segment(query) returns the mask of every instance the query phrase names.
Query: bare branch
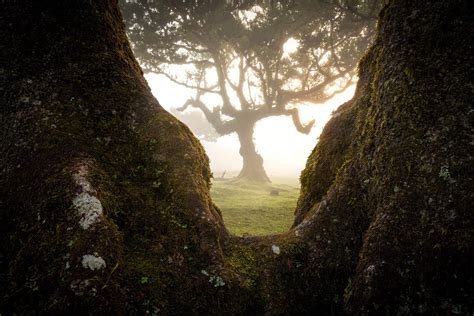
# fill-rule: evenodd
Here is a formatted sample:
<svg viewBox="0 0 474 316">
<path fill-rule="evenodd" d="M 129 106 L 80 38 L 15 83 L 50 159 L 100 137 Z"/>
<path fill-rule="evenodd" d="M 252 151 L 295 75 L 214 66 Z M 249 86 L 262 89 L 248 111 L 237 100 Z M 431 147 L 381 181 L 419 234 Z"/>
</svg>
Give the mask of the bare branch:
<svg viewBox="0 0 474 316">
<path fill-rule="evenodd" d="M 293 123 L 297 131 L 304 134 L 308 134 L 311 130 L 315 123 L 314 119 L 309 122 L 305 124 L 302 124 L 299 115 L 299 111 L 297 108 L 285 109 L 274 109 L 276 108 L 269 110 L 264 117 L 275 116 L 280 116 L 282 115 L 291 116 L 292 118 Z"/>
<path fill-rule="evenodd" d="M 234 121 L 222 121 L 220 107 L 214 107 L 213 111 L 210 111 L 201 100 L 192 98 L 186 101 L 182 106 L 177 109 L 180 111 L 184 111 L 190 106 L 197 108 L 202 111 L 208 121 L 220 135 L 224 135 L 232 133 L 236 131 L 236 125 Z"/>
<path fill-rule="evenodd" d="M 182 48 L 186 50 L 202 54 L 203 53 L 208 53 L 209 51 L 208 49 L 202 48 L 202 49 L 191 46 L 186 45 L 177 43 L 176 43 L 171 44 L 175 47 L 180 48 Z"/>
<path fill-rule="evenodd" d="M 165 60 L 161 59 L 161 64 L 176 65 L 194 65 L 199 66 L 210 67 L 214 66 L 214 63 L 209 61 L 210 60 L 177 60 L 167 59 Z"/>
<path fill-rule="evenodd" d="M 350 71 L 346 71 L 337 75 L 329 76 L 324 79 L 321 83 L 316 85 L 309 89 L 305 90 L 294 91 L 284 90 L 283 89 L 279 91 L 279 103 L 281 103 L 276 105 L 281 107 L 291 101 L 295 102 L 296 101 L 302 101 L 316 94 L 322 94 L 325 90 L 328 85 L 345 76 Z"/>
<path fill-rule="evenodd" d="M 305 134 L 309 134 L 309 133 L 314 125 L 315 124 L 315 120 L 314 119 L 304 125 L 302 124 L 299 116 L 299 112 L 297 108 L 293 108 L 291 109 L 286 109 L 284 112 L 285 115 L 290 115 L 292 118 L 293 123 L 296 128 L 298 132 Z"/>
<path fill-rule="evenodd" d="M 308 67 L 305 75 L 304 76 L 303 81 L 302 79 L 301 84 L 302 90 L 306 90 L 307 88 L 308 81 L 310 76 L 311 72 L 314 68 L 315 63 L 313 61 L 309 67 Z"/>
<path fill-rule="evenodd" d="M 207 93 L 220 94 L 220 91 L 218 90 L 213 90 L 218 86 L 214 86 L 207 88 L 206 88 L 199 86 L 190 85 L 186 83 L 180 81 L 175 78 L 167 73 L 163 71 L 162 71 L 158 73 L 163 75 L 173 82 L 184 87 L 201 91 Z"/>
<path fill-rule="evenodd" d="M 227 91 L 225 76 L 224 71 L 225 66 L 217 51 L 218 50 L 211 49 L 211 54 L 215 62 L 215 67 L 218 79 L 218 82 L 220 90 L 220 95 L 223 101 L 222 112 L 223 114 L 228 116 L 235 117 L 239 114 L 237 108 L 233 107 L 230 101 Z"/>
<path fill-rule="evenodd" d="M 245 97 L 243 91 L 243 87 L 245 80 L 245 75 L 248 65 L 244 65 L 245 57 L 241 55 L 239 65 L 239 79 L 238 84 L 235 90 L 240 102 L 242 110 L 247 111 L 249 108 L 249 103 Z"/>
</svg>

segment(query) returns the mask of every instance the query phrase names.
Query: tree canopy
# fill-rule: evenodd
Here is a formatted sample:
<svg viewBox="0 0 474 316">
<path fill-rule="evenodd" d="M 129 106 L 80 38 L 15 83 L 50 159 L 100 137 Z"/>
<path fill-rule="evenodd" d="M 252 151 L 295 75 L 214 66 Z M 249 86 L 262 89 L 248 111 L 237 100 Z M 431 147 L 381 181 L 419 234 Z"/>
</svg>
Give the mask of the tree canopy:
<svg viewBox="0 0 474 316">
<path fill-rule="evenodd" d="M 345 1 L 292 1 L 210 2 L 206 5 L 194 3 L 181 4 L 171 1 L 154 2 L 129 2 L 124 5 L 125 17 L 128 27 L 128 33 L 136 55 L 144 70 L 162 74 L 172 81 L 195 91 L 195 95 L 178 109 L 185 110 L 190 106 L 201 110 L 218 134 L 224 135 L 236 132 L 239 136 L 245 170 L 246 160 L 261 161 L 252 140 L 254 124 L 263 118 L 282 115 L 291 117 L 295 127 L 301 133 L 308 134 L 316 121 L 301 122 L 297 106 L 304 102 L 315 103 L 324 102 L 353 83 L 357 62 L 371 40 L 374 30 L 374 16 L 382 1 L 358 1 L 358 5 Z M 252 169 L 262 169 L 256 165 Z"/>
<path fill-rule="evenodd" d="M 280 115 L 287 112 L 287 105 L 302 102 L 320 102 L 332 96 L 335 91 L 327 88 L 337 82 L 343 87 L 352 79 L 357 62 L 372 36 L 374 19 L 350 10 L 334 2 L 317 1 L 310 4 L 306 1 L 257 2 L 243 6 L 224 3 L 208 7 L 201 5 L 177 5 L 173 2 L 162 1 L 142 4 L 135 2 L 125 4 L 125 19 L 128 25 L 128 33 L 135 52 L 144 70 L 163 74 L 174 81 L 199 91 L 199 97 L 206 94 L 217 94 L 221 99 L 217 112 L 233 118 L 240 111 L 261 111 L 271 115 Z M 180 65 L 179 72 L 186 72 L 186 76 L 176 76 L 176 65 Z M 373 10 L 378 2 L 364 3 Z M 223 125 L 220 132 L 225 133 L 227 129 Z"/>
</svg>

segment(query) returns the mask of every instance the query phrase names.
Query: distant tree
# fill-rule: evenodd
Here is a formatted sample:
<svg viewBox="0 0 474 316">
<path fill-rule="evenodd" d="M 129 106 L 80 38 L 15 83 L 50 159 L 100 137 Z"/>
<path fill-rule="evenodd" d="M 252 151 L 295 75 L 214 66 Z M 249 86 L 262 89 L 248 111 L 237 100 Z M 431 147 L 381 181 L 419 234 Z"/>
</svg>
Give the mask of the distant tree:
<svg viewBox="0 0 474 316">
<path fill-rule="evenodd" d="M 241 145 L 240 152 L 243 159 L 243 167 L 238 177 L 258 181 L 270 181 L 263 167 L 263 160 L 256 150 L 253 138 L 255 124 L 264 118 L 283 115 L 291 117 L 297 131 L 308 135 L 316 121 L 302 122 L 299 115 L 298 105 L 305 102 L 316 103 L 324 102 L 353 83 L 357 62 L 368 45 L 373 34 L 375 14 L 382 1 L 367 1 L 255 1 L 244 3 L 227 2 L 202 4 L 177 4 L 173 1 L 145 1 L 125 2 L 124 9 L 128 32 L 135 53 L 144 70 L 162 74 L 177 84 L 195 90 L 195 96 L 187 100 L 179 109 L 183 111 L 190 107 L 199 108 L 219 135 L 237 133 Z M 204 100 L 209 95 L 214 95 L 218 98 Z"/>
</svg>

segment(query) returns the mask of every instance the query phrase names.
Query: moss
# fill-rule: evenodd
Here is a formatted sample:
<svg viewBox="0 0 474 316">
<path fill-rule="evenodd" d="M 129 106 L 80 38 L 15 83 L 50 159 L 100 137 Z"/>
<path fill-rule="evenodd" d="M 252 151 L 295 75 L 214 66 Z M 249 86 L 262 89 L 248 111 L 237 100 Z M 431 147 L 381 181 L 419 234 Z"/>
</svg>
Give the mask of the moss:
<svg viewBox="0 0 474 316">
<path fill-rule="evenodd" d="M 465 65 L 472 64 L 472 55 L 465 54 L 466 43 L 472 43 L 468 11 L 451 2 L 399 1 L 392 1 L 382 15 L 377 42 L 360 64 L 360 79 L 355 98 L 339 109 L 328 124 L 302 175 L 302 189 L 295 226 L 287 234 L 238 238 L 229 235 L 209 196 L 210 171 L 206 154 L 188 129 L 159 107 L 152 97 L 128 48 L 118 12 L 111 2 L 85 2 L 70 10 L 8 4 L 4 19 L 12 22 L 0 30 L 11 56 L 0 73 L 0 86 L 11 92 L 0 94 L 5 109 L 1 140 L 0 217 L 1 313 L 64 313 L 73 310 L 79 313 L 130 314 L 156 313 L 169 314 L 314 314 L 443 313 L 466 313 L 472 309 L 472 217 L 466 205 L 472 205 L 471 178 L 465 175 L 470 162 L 470 125 L 466 118 L 469 89 L 454 82 L 470 82 Z M 87 166 L 87 178 L 104 210 L 100 221 L 83 230 L 72 200 L 85 189 L 73 180 L 79 166 Z M 28 38 L 36 50 L 21 50 L 22 30 L 32 30 Z M 82 263 L 85 254 L 101 259 L 98 270 Z M 70 36 L 76 25 L 83 25 L 85 32 Z M 439 72 L 440 64 L 449 66 L 449 72 Z M 423 18 L 410 18 L 418 12 L 427 13 Z"/>
<path fill-rule="evenodd" d="M 251 290 L 255 290 L 257 280 L 259 276 L 258 266 L 259 256 L 254 252 L 252 248 L 247 247 L 240 245 L 231 245 L 227 250 L 227 261 L 230 267 L 235 270 L 235 272 L 239 274 L 241 278 L 241 283 L 244 288 Z"/>
<path fill-rule="evenodd" d="M 352 138 L 352 127 L 355 119 L 352 101 L 350 101 L 343 105 L 335 112 L 334 116 L 325 127 L 320 137 L 319 144 L 313 151 L 308 159 L 307 164 L 300 177 L 301 185 L 301 192 L 295 213 L 296 215 L 294 226 L 300 223 L 311 211 L 313 205 L 321 201 L 336 177 L 338 171 L 346 160 L 349 152 Z M 324 148 L 324 152 L 320 151 Z"/>
</svg>

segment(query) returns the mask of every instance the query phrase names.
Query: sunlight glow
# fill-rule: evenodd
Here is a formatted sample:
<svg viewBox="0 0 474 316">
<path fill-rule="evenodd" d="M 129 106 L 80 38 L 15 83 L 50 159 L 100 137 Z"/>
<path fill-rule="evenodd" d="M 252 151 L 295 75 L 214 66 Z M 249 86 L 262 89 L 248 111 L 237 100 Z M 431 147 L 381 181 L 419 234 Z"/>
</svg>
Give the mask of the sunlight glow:
<svg viewBox="0 0 474 316">
<path fill-rule="evenodd" d="M 293 38 L 290 38 L 284 43 L 283 48 L 284 53 L 284 57 L 292 54 L 296 52 L 297 51 L 300 44 L 299 41 L 292 37 Z"/>
<path fill-rule="evenodd" d="M 246 28 L 249 28 L 251 23 L 257 18 L 258 14 L 260 14 L 264 12 L 263 8 L 257 5 L 254 6 L 248 10 L 239 10 L 237 14 L 238 14 L 238 17 L 242 20 L 243 24 Z"/>
<path fill-rule="evenodd" d="M 325 124 L 331 117 L 332 112 L 354 95 L 355 85 L 353 85 L 324 104 L 304 104 L 300 106 L 300 116 L 303 124 L 315 118 L 316 124 L 308 136 L 297 132 L 290 119 L 285 116 L 267 118 L 257 123 L 255 131 L 255 138 L 257 149 L 264 159 L 264 166 L 271 177 L 286 177 L 297 178 L 304 167 L 307 158 L 315 146 Z M 215 142 L 201 141 L 210 159 L 211 168 L 216 176 L 220 176 L 224 170 L 227 176 L 236 175 L 242 165 L 242 160 L 239 154 L 239 144 L 236 134 L 221 137 Z M 191 95 L 189 91 L 170 81 L 162 75 L 148 74 L 146 78 L 155 96 L 163 107 L 167 110 L 181 106 Z M 210 98 L 203 101 L 212 109 L 212 104 L 218 104 L 219 101 L 214 95 L 214 99 Z"/>
</svg>

